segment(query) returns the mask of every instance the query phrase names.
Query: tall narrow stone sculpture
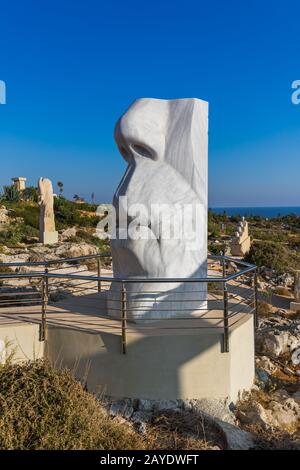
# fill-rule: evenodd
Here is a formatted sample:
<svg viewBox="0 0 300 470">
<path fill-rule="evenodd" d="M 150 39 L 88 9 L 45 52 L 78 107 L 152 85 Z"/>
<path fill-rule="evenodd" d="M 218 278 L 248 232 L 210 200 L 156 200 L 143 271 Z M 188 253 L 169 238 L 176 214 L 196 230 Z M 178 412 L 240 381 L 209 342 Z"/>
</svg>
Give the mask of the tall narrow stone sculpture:
<svg viewBox="0 0 300 470">
<path fill-rule="evenodd" d="M 41 177 L 38 182 L 39 194 L 40 218 L 39 222 L 40 234 L 40 242 L 46 245 L 54 244 L 58 242 L 58 233 L 55 229 L 55 222 L 53 204 L 53 190 L 51 181 L 49 179 Z"/>
<path fill-rule="evenodd" d="M 206 283 L 186 283 L 183 279 L 196 278 L 205 278 L 207 274 L 207 163 L 208 141 L 208 103 L 198 99 L 163 100 L 146 98 L 135 101 L 115 125 L 115 139 L 121 154 L 128 164 L 126 171 L 114 195 L 113 205 L 117 214 L 116 238 L 111 240 L 114 273 L 115 277 L 132 279 L 126 284 L 127 318 L 137 320 L 141 318 L 164 318 L 202 314 L 206 306 Z M 112 286 L 108 302 L 108 311 L 113 315 L 120 315 L 120 292 L 112 290 L 117 288 Z M 177 282 L 155 282 L 155 278 L 183 278 Z M 133 282 L 135 278 L 152 278 L 153 282 Z"/>
<path fill-rule="evenodd" d="M 298 270 L 297 269 L 294 273 L 294 302 L 293 300 L 290 304 L 290 308 L 291 310 L 296 312 L 300 311 L 300 271 Z"/>
<path fill-rule="evenodd" d="M 242 257 L 247 253 L 249 252 L 251 244 L 250 238 L 248 230 L 248 223 L 245 219 L 245 217 L 242 217 L 242 219 L 239 223 L 237 227 L 237 231 L 236 231 L 231 243 L 231 254 L 234 256 L 238 256 Z"/>
</svg>

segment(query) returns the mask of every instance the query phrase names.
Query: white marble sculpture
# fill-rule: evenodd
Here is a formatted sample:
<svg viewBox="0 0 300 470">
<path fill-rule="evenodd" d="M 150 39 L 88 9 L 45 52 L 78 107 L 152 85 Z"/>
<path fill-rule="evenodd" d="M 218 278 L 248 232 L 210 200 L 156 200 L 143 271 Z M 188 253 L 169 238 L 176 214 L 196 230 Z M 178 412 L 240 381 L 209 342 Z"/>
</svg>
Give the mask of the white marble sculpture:
<svg viewBox="0 0 300 470">
<path fill-rule="evenodd" d="M 237 231 L 235 233 L 231 243 L 231 253 L 233 256 L 237 256 L 242 257 L 247 253 L 249 252 L 251 245 L 251 243 L 248 228 L 248 223 L 245 219 L 245 217 L 242 217 L 242 219 L 239 223 L 237 227 Z"/>
<path fill-rule="evenodd" d="M 207 164 L 208 142 L 208 103 L 198 99 L 163 100 L 146 98 L 135 101 L 118 121 L 115 128 L 115 139 L 121 154 L 127 162 L 128 166 L 115 194 L 113 204 L 118 216 L 116 239 L 111 240 L 114 276 L 120 278 L 203 278 L 207 276 Z M 206 283 L 169 282 L 162 283 L 154 282 L 134 282 L 126 284 L 127 310 L 128 318 L 136 320 L 140 318 L 161 318 L 202 314 L 206 306 Z M 120 315 L 120 293 L 114 282 L 108 299 L 108 312 L 113 315 Z M 131 230 L 127 239 L 124 235 L 124 219 L 128 222 Z M 179 232 L 182 227 L 185 233 Z"/>
<path fill-rule="evenodd" d="M 55 222 L 53 204 L 53 190 L 51 181 L 49 179 L 41 177 L 38 182 L 39 194 L 40 217 L 39 221 L 40 235 L 40 242 L 44 244 L 50 245 L 58 242 L 58 233 L 55 229 Z"/>
</svg>

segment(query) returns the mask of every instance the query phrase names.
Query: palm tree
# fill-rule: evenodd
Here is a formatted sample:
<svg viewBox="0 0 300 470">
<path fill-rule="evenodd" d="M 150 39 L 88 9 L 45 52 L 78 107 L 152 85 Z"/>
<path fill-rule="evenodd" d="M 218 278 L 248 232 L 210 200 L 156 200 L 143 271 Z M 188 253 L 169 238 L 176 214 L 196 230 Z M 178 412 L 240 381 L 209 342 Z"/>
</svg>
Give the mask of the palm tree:
<svg viewBox="0 0 300 470">
<path fill-rule="evenodd" d="M 57 185 L 59 189 L 60 195 L 62 196 L 64 188 L 64 186 L 63 182 L 59 181 L 58 180 Z"/>
</svg>

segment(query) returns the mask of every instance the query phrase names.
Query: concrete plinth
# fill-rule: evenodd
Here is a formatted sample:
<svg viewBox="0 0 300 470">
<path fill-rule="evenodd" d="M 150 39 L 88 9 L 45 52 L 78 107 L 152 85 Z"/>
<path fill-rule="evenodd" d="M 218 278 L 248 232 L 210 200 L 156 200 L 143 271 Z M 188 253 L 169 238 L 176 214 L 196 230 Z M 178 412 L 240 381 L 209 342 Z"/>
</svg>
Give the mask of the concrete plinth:
<svg viewBox="0 0 300 470">
<path fill-rule="evenodd" d="M 144 334 L 134 331 L 127 333 L 127 354 L 121 354 L 120 335 L 104 329 L 97 333 L 53 326 L 49 326 L 47 336 L 46 356 L 53 362 L 74 370 L 77 377 L 86 379 L 87 389 L 97 394 L 103 393 L 116 398 L 126 397 L 150 399 L 227 398 L 233 401 L 237 400 L 239 392 L 250 389 L 254 379 L 254 350 L 253 319 L 252 315 L 246 315 L 230 333 L 230 352 L 222 353 L 222 329 L 209 329 L 208 333 L 203 329 L 183 329 L 189 325 L 182 325 L 181 333 L 174 330 L 164 334 Z"/>
<path fill-rule="evenodd" d="M 4 359 L 10 357 L 13 362 L 25 361 L 39 359 L 44 357 L 44 342 L 39 342 L 39 324 L 23 323 L 16 323 L 12 324 L 6 321 L 7 327 L 0 321 L 0 343 L 1 355 Z"/>
<path fill-rule="evenodd" d="M 42 232 L 40 236 L 40 242 L 46 245 L 50 245 L 58 243 L 58 232 L 56 231 L 52 231 L 54 232 Z"/>
</svg>

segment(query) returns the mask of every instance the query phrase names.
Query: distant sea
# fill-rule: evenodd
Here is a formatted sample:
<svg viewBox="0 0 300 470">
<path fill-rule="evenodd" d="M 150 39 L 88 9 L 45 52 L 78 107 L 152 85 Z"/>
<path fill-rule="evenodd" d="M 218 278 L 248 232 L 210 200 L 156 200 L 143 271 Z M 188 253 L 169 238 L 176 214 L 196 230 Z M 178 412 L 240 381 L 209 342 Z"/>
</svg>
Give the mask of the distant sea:
<svg viewBox="0 0 300 470">
<path fill-rule="evenodd" d="M 266 218 L 272 218 L 286 215 L 291 214 L 295 214 L 300 216 L 300 206 L 290 207 L 286 206 L 278 207 L 212 207 L 209 209 L 218 214 L 223 214 L 225 210 L 228 216 L 260 216 Z"/>
</svg>

